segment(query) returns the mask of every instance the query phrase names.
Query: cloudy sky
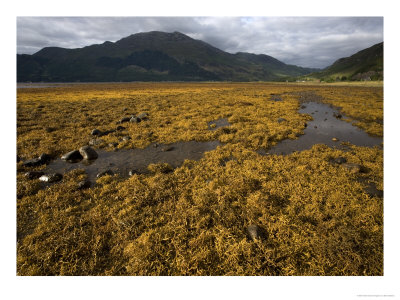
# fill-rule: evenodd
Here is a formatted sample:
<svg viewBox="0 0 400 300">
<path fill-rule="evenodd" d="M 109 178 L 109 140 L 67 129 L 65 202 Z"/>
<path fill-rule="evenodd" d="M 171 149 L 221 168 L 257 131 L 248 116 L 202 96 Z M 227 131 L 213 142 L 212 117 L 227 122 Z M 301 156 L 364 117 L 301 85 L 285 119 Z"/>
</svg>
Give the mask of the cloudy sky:
<svg viewBox="0 0 400 300">
<path fill-rule="evenodd" d="M 51 46 L 74 48 L 110 41 L 114 42 L 131 34 L 155 30 L 168 32 L 179 31 L 193 38 L 202 40 L 220 49 L 231 53 L 244 52 L 270 55 L 286 63 L 307 67 L 315 67 L 322 68 L 331 64 L 339 58 L 351 55 L 358 51 L 383 41 L 383 17 L 378 17 L 17 17 L 17 54 L 32 54 L 44 47 Z"/>
</svg>

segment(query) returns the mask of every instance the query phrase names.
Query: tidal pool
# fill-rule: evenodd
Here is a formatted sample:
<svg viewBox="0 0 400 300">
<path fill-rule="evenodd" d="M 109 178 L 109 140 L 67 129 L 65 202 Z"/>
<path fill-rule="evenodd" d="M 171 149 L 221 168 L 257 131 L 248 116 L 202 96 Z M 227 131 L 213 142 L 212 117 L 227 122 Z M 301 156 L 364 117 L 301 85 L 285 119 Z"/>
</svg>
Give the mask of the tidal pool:
<svg viewBox="0 0 400 300">
<path fill-rule="evenodd" d="M 118 174 L 123 177 L 128 177 L 131 170 L 141 173 L 149 173 L 147 168 L 149 164 L 156 163 L 168 163 L 174 168 L 179 167 L 186 159 L 191 160 L 199 160 L 206 151 L 210 151 L 215 149 L 222 144 L 218 141 L 210 141 L 204 142 L 190 141 L 188 142 L 179 142 L 167 145 L 153 144 L 143 149 L 122 149 L 118 151 L 108 152 L 103 150 L 97 149 L 98 157 L 96 160 L 89 162 L 83 160 L 76 163 L 69 163 L 63 160 L 58 159 L 50 163 L 44 171 L 46 173 L 65 173 L 75 169 L 84 169 L 87 174 L 90 181 L 95 182 L 97 174 L 110 169 L 114 174 Z"/>
<path fill-rule="evenodd" d="M 381 137 L 375 137 L 368 134 L 361 129 L 345 121 L 346 117 L 338 118 L 334 116 L 340 113 L 337 110 L 326 104 L 314 102 L 302 103 L 302 108 L 300 108 L 299 113 L 310 114 L 313 118 L 313 120 L 308 122 L 303 135 L 295 140 L 284 140 L 266 151 L 264 150 L 257 151 L 261 154 L 287 154 L 298 151 L 309 149 L 316 144 L 325 144 L 331 147 L 343 148 L 340 142 L 348 142 L 354 145 L 371 147 L 376 145 L 380 146 L 383 140 Z M 337 141 L 332 141 L 333 137 L 337 139 Z"/>
</svg>

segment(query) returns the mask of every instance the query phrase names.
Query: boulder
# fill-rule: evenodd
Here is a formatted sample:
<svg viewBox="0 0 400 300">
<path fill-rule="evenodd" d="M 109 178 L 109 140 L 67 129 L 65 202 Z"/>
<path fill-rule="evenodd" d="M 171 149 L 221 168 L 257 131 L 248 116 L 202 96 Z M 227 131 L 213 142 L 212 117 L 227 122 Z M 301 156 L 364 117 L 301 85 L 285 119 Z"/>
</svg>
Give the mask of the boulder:
<svg viewBox="0 0 400 300">
<path fill-rule="evenodd" d="M 40 165 L 47 164 L 51 159 L 51 157 L 47 154 L 43 153 L 37 158 L 31 159 L 24 162 L 23 161 L 23 166 L 27 167 L 40 166 Z"/>
<path fill-rule="evenodd" d="M 98 154 L 97 153 L 94 149 L 89 146 L 84 146 L 79 149 L 80 156 L 81 155 L 84 159 L 89 160 L 93 160 L 98 158 Z"/>
<path fill-rule="evenodd" d="M 43 175 L 38 179 L 41 181 L 51 183 L 61 181 L 63 176 L 61 174 L 57 173 L 52 173 L 50 174 Z"/>
<path fill-rule="evenodd" d="M 61 159 L 70 162 L 77 162 L 83 159 L 83 157 L 80 152 L 81 151 L 75 150 L 73 150 L 61 156 Z"/>
</svg>

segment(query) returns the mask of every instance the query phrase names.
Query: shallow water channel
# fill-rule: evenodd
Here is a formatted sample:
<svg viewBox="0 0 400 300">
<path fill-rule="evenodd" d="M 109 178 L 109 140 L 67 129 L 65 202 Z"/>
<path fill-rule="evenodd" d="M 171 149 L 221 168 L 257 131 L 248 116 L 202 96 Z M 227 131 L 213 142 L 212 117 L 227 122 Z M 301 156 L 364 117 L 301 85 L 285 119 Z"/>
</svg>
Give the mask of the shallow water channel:
<svg viewBox="0 0 400 300">
<path fill-rule="evenodd" d="M 122 149 L 114 152 L 110 152 L 99 149 L 95 149 L 99 156 L 96 160 L 89 162 L 83 160 L 76 163 L 71 163 L 58 159 L 50 163 L 45 171 L 47 173 L 65 173 L 75 169 L 84 169 L 87 174 L 90 181 L 94 182 L 98 173 L 108 170 L 112 170 L 114 174 L 118 174 L 124 177 L 128 177 L 129 171 L 133 170 L 139 173 L 149 173 L 147 168 L 149 164 L 156 163 L 168 163 L 175 168 L 181 165 L 186 159 L 191 160 L 199 160 L 206 151 L 214 150 L 218 146 L 222 144 L 218 141 L 210 141 L 204 142 L 191 141 L 187 142 L 179 142 L 167 145 L 161 145 L 153 144 L 143 149 Z"/>
<path fill-rule="evenodd" d="M 90 181 L 95 182 L 97 174 L 104 171 L 109 170 L 124 177 L 129 176 L 129 172 L 133 170 L 138 173 L 148 173 L 148 165 L 154 163 L 168 163 L 174 168 L 179 167 L 186 159 L 191 160 L 199 160 L 205 152 L 213 150 L 223 143 L 216 141 L 210 141 L 204 142 L 191 141 L 187 142 L 179 142 L 167 145 L 153 144 L 143 149 L 123 149 L 112 152 L 96 149 L 98 154 L 98 158 L 92 162 L 82 161 L 75 163 L 69 163 L 62 160 L 58 159 L 50 163 L 45 171 L 47 173 L 65 173 L 75 169 L 84 169 L 87 174 Z M 299 112 L 309 114 L 313 117 L 313 120 L 308 122 L 304 134 L 295 140 L 286 139 L 279 143 L 274 147 L 266 151 L 263 148 L 256 152 L 262 155 L 271 154 L 288 154 L 294 151 L 302 151 L 310 148 L 315 144 L 325 144 L 331 147 L 345 148 L 339 144 L 346 141 L 358 146 L 370 146 L 381 145 L 383 138 L 370 136 L 362 130 L 348 122 L 344 121 L 345 117 L 337 118 L 338 111 L 326 104 L 311 102 L 303 104 Z M 209 129 L 212 130 L 230 125 L 226 119 L 217 120 L 209 122 Z M 337 141 L 331 139 L 336 137 Z"/>
<path fill-rule="evenodd" d="M 338 118 L 334 116 L 340 113 L 337 110 L 326 104 L 314 102 L 303 103 L 303 104 L 298 113 L 309 114 L 313 117 L 313 120 L 308 122 L 303 135 L 295 140 L 284 140 L 266 151 L 259 151 L 260 154 L 287 154 L 298 151 L 309 149 L 316 144 L 325 144 L 332 147 L 342 148 L 341 142 L 348 142 L 354 145 L 371 147 L 377 145 L 381 145 L 383 140 L 379 137 L 375 137 L 368 134 L 361 129 L 345 121 L 346 117 Z M 333 137 L 337 139 L 337 141 L 332 141 Z"/>
</svg>

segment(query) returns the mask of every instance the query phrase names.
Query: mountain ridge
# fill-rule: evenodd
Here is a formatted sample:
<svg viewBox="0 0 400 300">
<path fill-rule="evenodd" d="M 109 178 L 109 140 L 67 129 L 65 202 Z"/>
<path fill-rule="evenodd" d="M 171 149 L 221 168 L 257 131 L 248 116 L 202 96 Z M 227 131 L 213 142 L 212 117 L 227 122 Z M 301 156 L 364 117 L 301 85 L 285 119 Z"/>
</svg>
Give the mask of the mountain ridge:
<svg viewBox="0 0 400 300">
<path fill-rule="evenodd" d="M 133 34 L 114 42 L 106 41 L 101 44 L 96 44 L 74 49 L 69 49 L 58 47 L 46 47 L 31 55 L 23 54 L 17 54 L 17 82 L 31 81 L 33 82 L 42 81 L 50 82 L 59 81 L 67 82 L 84 81 L 194 81 L 265 81 L 282 80 L 286 78 L 303 75 L 315 71 L 316 69 L 288 65 L 268 55 L 247 53 L 241 52 L 233 54 L 221 50 L 203 41 L 194 39 L 177 31 L 170 33 L 158 31 L 152 31 Z"/>
</svg>

